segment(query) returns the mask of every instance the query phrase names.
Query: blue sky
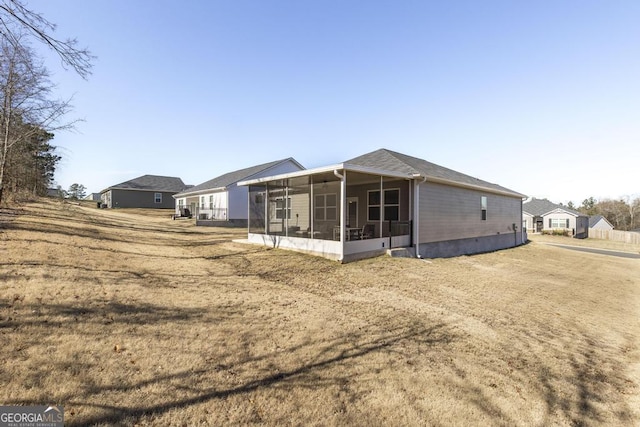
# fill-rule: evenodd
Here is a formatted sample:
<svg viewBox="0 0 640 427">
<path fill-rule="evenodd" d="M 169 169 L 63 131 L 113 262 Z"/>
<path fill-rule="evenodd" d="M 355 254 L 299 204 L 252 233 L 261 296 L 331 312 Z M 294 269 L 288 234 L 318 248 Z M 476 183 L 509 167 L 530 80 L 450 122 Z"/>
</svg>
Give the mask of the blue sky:
<svg viewBox="0 0 640 427">
<path fill-rule="evenodd" d="M 74 96 L 72 118 L 83 118 L 76 132 L 60 132 L 53 141 L 65 156 L 55 180 L 65 189 L 74 182 L 84 184 L 90 193 L 144 174 L 179 176 L 188 184 L 198 184 L 229 171 L 291 156 L 308 168 L 337 163 L 383 147 L 418 157 L 532 196 L 580 204 L 585 197 L 611 198 L 640 193 L 640 1 L 285 1 L 31 0 L 27 4 L 58 25 L 58 35 L 76 37 L 96 55 L 94 74 L 86 81 L 61 67 L 56 57 L 47 52 L 46 60 L 61 97 Z"/>
</svg>

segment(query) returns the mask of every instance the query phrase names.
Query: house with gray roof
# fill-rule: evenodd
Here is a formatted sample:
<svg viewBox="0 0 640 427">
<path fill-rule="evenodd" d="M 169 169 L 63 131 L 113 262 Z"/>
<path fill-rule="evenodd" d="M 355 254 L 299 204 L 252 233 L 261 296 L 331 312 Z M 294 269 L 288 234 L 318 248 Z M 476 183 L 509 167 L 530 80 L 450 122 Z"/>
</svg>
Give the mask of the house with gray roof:
<svg viewBox="0 0 640 427">
<path fill-rule="evenodd" d="M 176 216 L 184 216 L 186 209 L 190 214 L 196 216 L 196 225 L 213 225 L 222 226 L 227 225 L 246 226 L 248 217 L 248 191 L 246 187 L 241 187 L 237 185 L 239 181 L 258 178 L 264 176 L 284 173 L 297 172 L 305 168 L 293 158 L 287 158 L 226 173 L 173 195 L 175 202 Z"/>
<path fill-rule="evenodd" d="M 446 257 L 490 251 L 521 245 L 527 239 L 522 229 L 522 201 L 525 196 L 513 190 L 413 157 L 385 149 L 380 149 L 338 164 L 301 171 L 244 180 L 239 185 L 248 187 L 249 201 L 249 219 L 248 242 L 306 252 L 344 262 L 380 255 L 388 251 L 419 257 Z"/>
<path fill-rule="evenodd" d="M 173 209 L 174 203 L 172 196 L 188 187 L 180 178 L 154 175 L 144 175 L 109 187 L 101 191 L 100 198 L 103 206 L 110 208 L 150 208 Z"/>
<path fill-rule="evenodd" d="M 588 237 L 589 220 L 588 216 L 562 205 L 554 203 L 546 199 L 539 199 L 533 198 L 523 203 L 523 220 L 528 232 L 533 233 L 554 232 L 565 233 L 576 238 L 584 238 Z"/>
</svg>

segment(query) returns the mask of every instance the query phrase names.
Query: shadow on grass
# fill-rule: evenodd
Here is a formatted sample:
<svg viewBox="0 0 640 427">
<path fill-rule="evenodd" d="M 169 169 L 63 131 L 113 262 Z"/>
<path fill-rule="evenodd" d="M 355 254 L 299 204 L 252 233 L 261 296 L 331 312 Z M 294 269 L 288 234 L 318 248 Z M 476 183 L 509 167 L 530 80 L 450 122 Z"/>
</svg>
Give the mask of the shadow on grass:
<svg viewBox="0 0 640 427">
<path fill-rule="evenodd" d="M 381 333 L 372 338 L 366 333 L 351 333 L 335 339 L 324 342 L 310 342 L 304 345 L 284 350 L 288 353 L 308 354 L 310 350 L 321 347 L 300 364 L 283 369 L 271 368 L 262 368 L 249 379 L 235 386 L 229 387 L 210 387 L 210 382 L 200 376 L 208 371 L 219 370 L 230 372 L 242 370 L 242 366 L 254 362 L 256 358 L 249 358 L 232 365 L 215 365 L 206 370 L 185 371 L 123 386 L 115 386 L 121 391 L 136 390 L 142 387 L 162 385 L 171 389 L 170 382 L 178 378 L 186 385 L 191 396 L 142 406 L 119 406 L 93 403 L 89 400 L 73 399 L 67 404 L 98 408 L 102 413 L 77 421 L 84 425 L 109 424 L 127 424 L 139 422 L 145 417 L 153 417 L 201 403 L 224 399 L 236 395 L 248 394 L 263 389 L 325 388 L 334 385 L 340 385 L 356 374 L 341 374 L 334 372 L 334 368 L 355 363 L 369 355 L 379 353 L 387 353 L 391 356 L 406 342 L 417 342 L 425 346 L 436 347 L 450 343 L 453 337 L 444 325 L 437 325 L 429 327 L 414 325 Z M 375 373 L 375 366 L 358 370 L 360 377 Z M 109 390 L 111 386 L 94 388 L 90 394 L 99 395 Z M 267 354 L 259 358 L 269 359 L 274 355 Z M 278 364 L 274 359 L 270 366 Z"/>
</svg>

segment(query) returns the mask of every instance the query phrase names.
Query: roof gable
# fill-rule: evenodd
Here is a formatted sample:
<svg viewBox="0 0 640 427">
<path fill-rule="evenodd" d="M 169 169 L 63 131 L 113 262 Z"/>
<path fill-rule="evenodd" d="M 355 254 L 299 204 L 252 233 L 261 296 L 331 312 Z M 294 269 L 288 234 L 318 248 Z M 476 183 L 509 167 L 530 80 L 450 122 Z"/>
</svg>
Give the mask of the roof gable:
<svg viewBox="0 0 640 427">
<path fill-rule="evenodd" d="M 590 217 L 589 218 L 589 228 L 593 228 L 598 222 L 603 221 L 613 228 L 613 226 L 604 216 L 600 215 L 594 215 Z"/>
<path fill-rule="evenodd" d="M 144 175 L 121 183 L 110 187 L 102 192 L 113 189 L 127 189 L 134 190 L 153 191 L 172 192 L 176 193 L 185 189 L 185 185 L 181 179 L 177 177 L 172 177 L 152 175 Z"/>
<path fill-rule="evenodd" d="M 345 164 L 355 165 L 403 173 L 409 176 L 418 173 L 428 178 L 437 179 L 475 187 L 481 187 L 486 189 L 503 193 L 511 193 L 515 195 L 522 196 L 521 194 L 509 189 L 456 171 L 424 160 L 385 149 L 380 149 L 354 158 L 345 162 Z"/>
<path fill-rule="evenodd" d="M 242 169 L 226 173 L 210 180 L 192 187 L 176 195 L 177 196 L 210 190 L 228 187 L 240 181 L 252 178 L 254 176 L 268 169 L 288 161 L 292 162 L 301 169 L 305 168 L 292 158 L 287 158 Z"/>
<path fill-rule="evenodd" d="M 523 211 L 532 215 L 533 216 L 542 216 L 555 211 L 560 210 L 565 212 L 574 216 L 587 216 L 579 212 L 558 204 L 556 204 L 546 199 L 540 199 L 532 198 L 532 199 L 523 203 Z"/>
</svg>

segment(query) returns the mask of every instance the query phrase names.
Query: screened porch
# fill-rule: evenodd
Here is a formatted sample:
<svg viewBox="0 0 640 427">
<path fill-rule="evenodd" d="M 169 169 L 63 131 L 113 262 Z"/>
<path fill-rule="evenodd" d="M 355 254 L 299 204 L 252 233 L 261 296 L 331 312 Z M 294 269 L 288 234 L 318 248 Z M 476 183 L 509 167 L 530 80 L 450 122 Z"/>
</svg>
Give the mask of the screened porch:
<svg viewBox="0 0 640 427">
<path fill-rule="evenodd" d="M 361 253 L 378 252 L 395 247 L 410 246 L 412 230 L 411 205 L 412 183 L 410 179 L 343 169 L 308 171 L 277 177 L 265 178 L 262 182 L 251 181 L 249 185 L 249 241 L 317 253 L 331 258 L 342 259 L 346 256 Z"/>
</svg>

